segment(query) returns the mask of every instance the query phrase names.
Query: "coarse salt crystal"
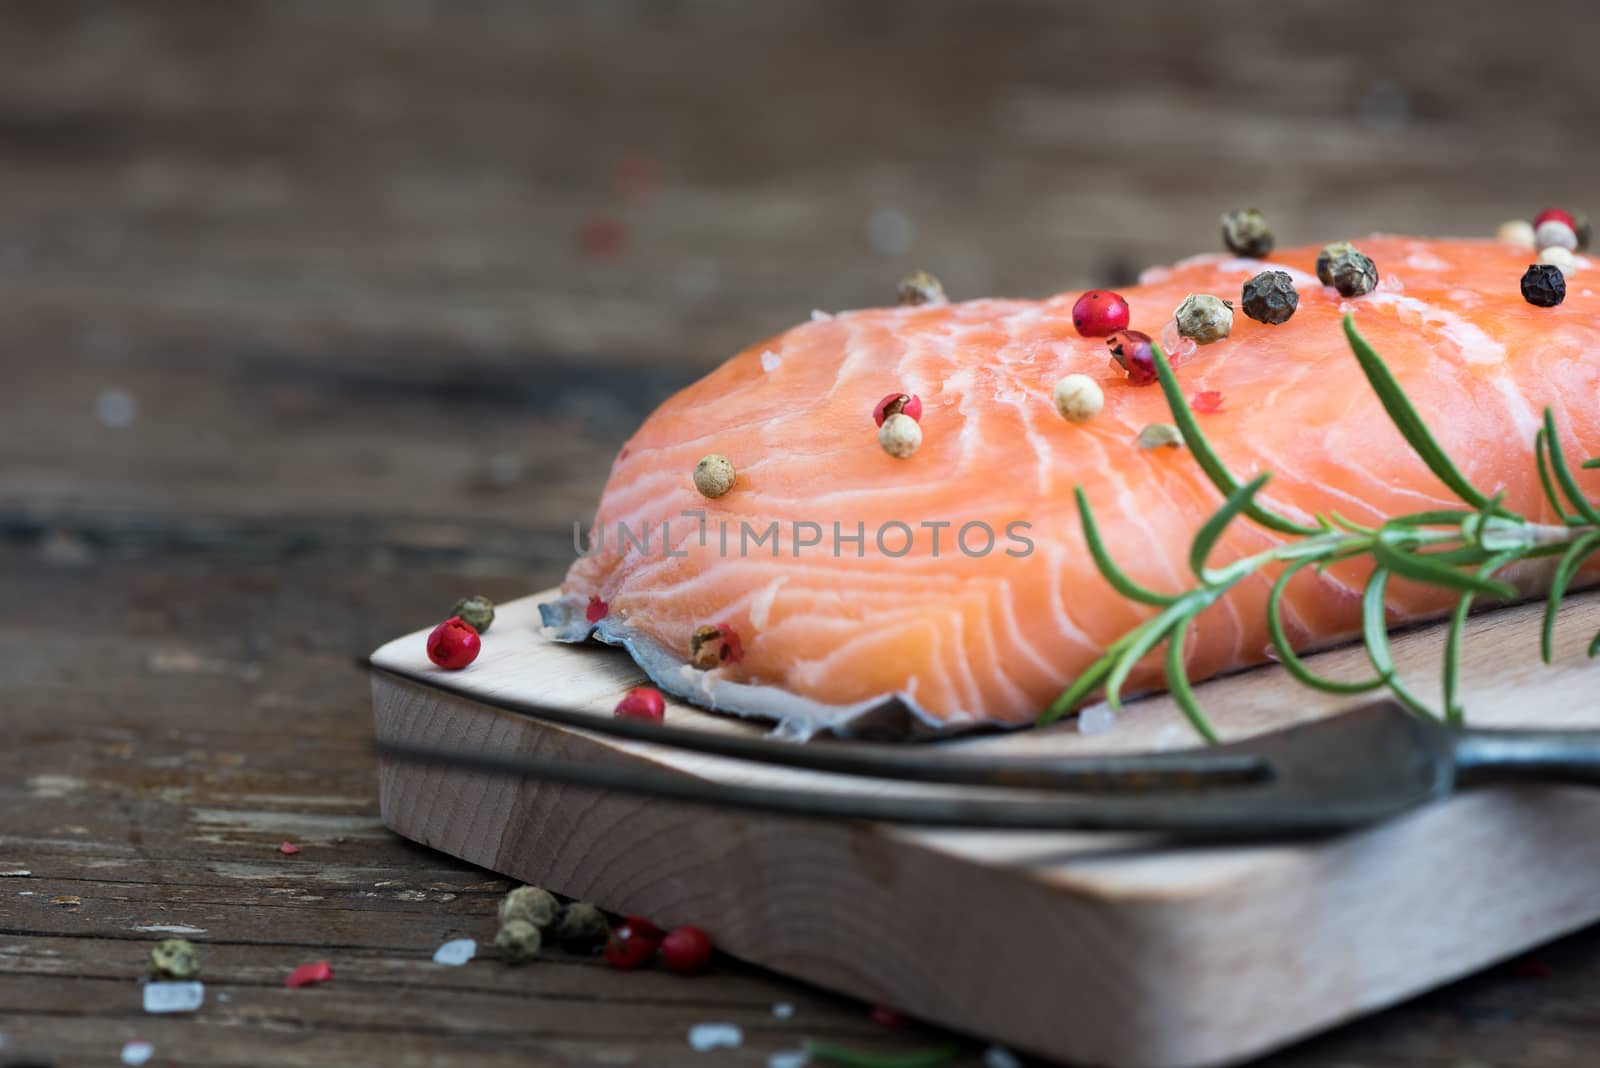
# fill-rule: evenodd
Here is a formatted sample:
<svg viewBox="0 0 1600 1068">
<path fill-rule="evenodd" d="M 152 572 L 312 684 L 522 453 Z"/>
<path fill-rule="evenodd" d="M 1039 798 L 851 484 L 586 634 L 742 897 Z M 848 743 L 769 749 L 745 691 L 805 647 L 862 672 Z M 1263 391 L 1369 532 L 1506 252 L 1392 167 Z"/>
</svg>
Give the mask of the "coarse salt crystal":
<svg viewBox="0 0 1600 1068">
<path fill-rule="evenodd" d="M 1197 349 L 1197 343 L 1191 338 L 1185 337 L 1180 334 L 1176 320 L 1171 318 L 1164 326 L 1161 333 L 1160 342 L 1163 352 L 1174 367 L 1180 365 L 1191 357 Z"/>
<path fill-rule="evenodd" d="M 1115 720 L 1115 714 L 1108 703 L 1102 702 L 1082 708 L 1078 715 L 1078 732 L 1087 735 L 1096 735 L 1105 733 L 1111 729 Z"/>
<path fill-rule="evenodd" d="M 1153 748 L 1159 751 L 1163 751 L 1184 748 L 1192 736 L 1190 730 L 1177 724 L 1168 724 L 1159 731 L 1153 740 L 1152 744 Z"/>
<path fill-rule="evenodd" d="M 903 211 L 893 207 L 883 207 L 871 213 L 864 224 L 864 237 L 869 248 L 880 256 L 891 257 L 902 255 L 909 251 L 915 242 L 917 235 L 916 223 Z"/>
<path fill-rule="evenodd" d="M 137 417 L 137 402 L 131 394 L 122 389 L 113 388 L 104 390 L 97 395 L 94 406 L 97 420 L 106 427 L 116 429 L 123 429 L 133 425 Z"/>
<path fill-rule="evenodd" d="M 193 1012 L 200 1008 L 204 1000 L 204 984 L 198 981 L 180 982 L 154 982 L 143 985 L 143 1007 L 145 1012 L 155 1014 Z"/>
<path fill-rule="evenodd" d="M 770 350 L 763 352 L 760 359 L 763 370 L 770 373 L 778 369 L 782 364 L 782 358 L 776 353 Z"/>
<path fill-rule="evenodd" d="M 146 1063 L 153 1056 L 154 1048 L 151 1043 L 143 1041 L 128 1041 L 121 1049 L 121 1060 L 123 1064 L 136 1067 Z"/>
<path fill-rule="evenodd" d="M 688 1033 L 688 1043 L 695 1051 L 704 1052 L 720 1048 L 737 1048 L 742 1045 L 743 1037 L 742 1029 L 736 1025 L 727 1023 L 705 1023 L 694 1025 Z"/>
<path fill-rule="evenodd" d="M 788 1019 L 793 1017 L 795 1012 L 795 1007 L 792 1003 L 786 1002 L 780 1002 L 773 1005 L 772 1010 L 772 1014 L 775 1018 L 782 1019 Z"/>
<path fill-rule="evenodd" d="M 985 1050 L 983 1057 L 985 1068 L 1022 1068 L 1020 1060 L 1004 1046 L 992 1045 Z"/>
<path fill-rule="evenodd" d="M 768 1068 L 803 1068 L 810 1063 L 809 1054 L 804 1050 L 781 1050 L 770 1055 L 767 1062 Z"/>
<path fill-rule="evenodd" d="M 458 939 L 446 942 L 437 949 L 433 956 L 433 963 L 450 966 L 463 966 L 474 958 L 478 946 L 474 939 Z"/>
<path fill-rule="evenodd" d="M 811 320 L 815 322 L 824 322 L 832 320 L 835 316 L 819 309 L 813 309 L 810 315 Z"/>
</svg>

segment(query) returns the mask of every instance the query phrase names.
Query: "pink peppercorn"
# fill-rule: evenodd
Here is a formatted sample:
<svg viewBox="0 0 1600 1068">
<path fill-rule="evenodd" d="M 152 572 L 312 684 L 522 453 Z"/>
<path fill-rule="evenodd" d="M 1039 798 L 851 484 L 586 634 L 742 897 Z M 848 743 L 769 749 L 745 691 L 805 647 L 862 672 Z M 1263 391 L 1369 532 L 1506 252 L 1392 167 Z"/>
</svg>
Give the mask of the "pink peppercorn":
<svg viewBox="0 0 1600 1068">
<path fill-rule="evenodd" d="M 1544 223 L 1550 221 L 1557 221 L 1564 224 L 1576 232 L 1578 225 L 1573 215 L 1569 212 L 1560 208 L 1547 208 L 1536 216 L 1532 222 L 1535 230 Z"/>
<path fill-rule="evenodd" d="M 1072 314 L 1074 326 L 1080 335 L 1086 337 L 1105 337 L 1127 328 L 1130 321 L 1130 312 L 1128 302 L 1117 293 L 1105 290 L 1092 290 L 1082 295 L 1074 305 Z"/>
<path fill-rule="evenodd" d="M 1108 337 L 1106 342 L 1116 366 L 1127 373 L 1129 382 L 1134 385 L 1148 385 L 1157 381 L 1152 340 L 1147 334 L 1132 330 L 1121 330 Z"/>
<path fill-rule="evenodd" d="M 642 936 L 659 943 L 666 936 L 661 928 L 648 919 L 638 915 L 626 915 L 623 922 Z"/>
<path fill-rule="evenodd" d="M 873 417 L 876 425 L 881 427 L 888 416 L 895 414 L 903 414 L 920 423 L 923 406 L 918 395 L 896 392 L 885 395 L 874 408 Z"/>
<path fill-rule="evenodd" d="M 605 959 L 610 966 L 622 970 L 634 970 L 650 962 L 655 956 L 661 945 L 663 937 L 659 929 L 645 921 L 635 922 L 637 918 L 629 918 L 612 931 L 605 948 Z"/>
<path fill-rule="evenodd" d="M 446 670 L 459 670 L 471 664 L 478 657 L 481 647 L 481 641 L 477 631 L 459 617 L 452 617 L 434 628 L 427 640 L 427 655 L 434 664 Z"/>
<path fill-rule="evenodd" d="M 325 960 L 298 966 L 286 977 L 285 986 L 289 988 L 296 988 L 328 981 L 333 978 L 333 971 L 330 964 Z"/>
<path fill-rule="evenodd" d="M 635 719 L 652 722 L 663 722 L 665 707 L 663 695 L 653 687 L 636 687 L 628 691 L 615 707 L 613 716 L 624 719 Z"/>
<path fill-rule="evenodd" d="M 661 944 L 660 953 L 662 962 L 668 970 L 678 974 L 688 975 L 702 973 L 709 965 L 713 950 L 711 940 L 699 927 L 683 926 L 674 929 L 666 935 Z"/>
</svg>

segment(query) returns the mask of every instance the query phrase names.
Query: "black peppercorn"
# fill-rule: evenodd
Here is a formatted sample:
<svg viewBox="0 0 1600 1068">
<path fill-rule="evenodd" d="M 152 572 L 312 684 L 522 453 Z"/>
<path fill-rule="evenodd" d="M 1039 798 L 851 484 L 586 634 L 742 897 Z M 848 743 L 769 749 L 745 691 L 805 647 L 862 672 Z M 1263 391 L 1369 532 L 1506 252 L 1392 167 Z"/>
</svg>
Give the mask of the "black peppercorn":
<svg viewBox="0 0 1600 1068">
<path fill-rule="evenodd" d="M 563 907 L 558 915 L 554 928 L 554 937 L 570 948 L 581 949 L 597 948 L 607 940 L 610 932 L 609 926 L 604 916 L 597 907 L 589 903 L 574 901 Z"/>
<path fill-rule="evenodd" d="M 1270 254 L 1274 246 L 1274 237 L 1262 213 L 1254 209 L 1242 209 L 1228 212 L 1221 217 L 1222 235 L 1226 247 L 1236 255 L 1253 258 L 1262 258 Z"/>
<path fill-rule="evenodd" d="M 1580 211 L 1574 211 L 1570 213 L 1574 221 L 1574 231 L 1578 242 L 1577 251 L 1584 251 L 1589 248 L 1592 238 L 1592 227 L 1587 215 Z"/>
<path fill-rule="evenodd" d="M 1316 260 L 1316 272 L 1319 279 L 1324 285 L 1333 287 L 1341 296 L 1348 297 L 1360 296 L 1370 292 L 1377 286 L 1378 273 L 1375 265 L 1371 259 L 1347 242 L 1336 242 L 1323 247 Z"/>
<path fill-rule="evenodd" d="M 1533 264 L 1528 267 L 1521 280 L 1521 292 L 1527 302 L 1538 307 L 1553 307 L 1562 303 L 1566 295 L 1566 283 L 1563 273 L 1558 267 L 1547 264 Z"/>
<path fill-rule="evenodd" d="M 1282 271 L 1264 271 L 1249 280 L 1243 287 L 1241 304 L 1244 314 L 1253 320 L 1263 323 L 1276 325 L 1287 321 L 1298 308 L 1298 293 L 1289 274 Z"/>
</svg>

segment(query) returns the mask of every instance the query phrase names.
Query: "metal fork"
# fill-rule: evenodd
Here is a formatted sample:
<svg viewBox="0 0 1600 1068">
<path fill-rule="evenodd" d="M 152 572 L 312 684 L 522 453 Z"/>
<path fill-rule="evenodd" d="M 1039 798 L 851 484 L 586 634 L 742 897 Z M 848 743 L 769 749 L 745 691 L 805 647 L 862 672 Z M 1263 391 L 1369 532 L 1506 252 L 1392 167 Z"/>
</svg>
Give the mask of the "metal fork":
<svg viewBox="0 0 1600 1068">
<path fill-rule="evenodd" d="M 649 795 L 682 802 L 738 807 L 797 817 L 842 818 L 953 828 L 1158 831 L 1208 838 L 1247 838 L 1322 834 L 1377 823 L 1467 788 L 1502 782 L 1535 780 L 1600 785 L 1600 731 L 1463 730 L 1414 716 L 1392 701 L 1378 701 L 1333 717 L 1210 749 L 1140 755 L 1073 758 L 972 758 L 880 743 L 834 742 L 806 745 L 605 717 L 600 714 L 458 692 L 504 711 L 540 721 L 723 758 L 846 776 L 944 786 L 924 797 L 725 783 L 672 772 L 423 746 L 381 739 L 374 744 L 380 758 Z"/>
</svg>

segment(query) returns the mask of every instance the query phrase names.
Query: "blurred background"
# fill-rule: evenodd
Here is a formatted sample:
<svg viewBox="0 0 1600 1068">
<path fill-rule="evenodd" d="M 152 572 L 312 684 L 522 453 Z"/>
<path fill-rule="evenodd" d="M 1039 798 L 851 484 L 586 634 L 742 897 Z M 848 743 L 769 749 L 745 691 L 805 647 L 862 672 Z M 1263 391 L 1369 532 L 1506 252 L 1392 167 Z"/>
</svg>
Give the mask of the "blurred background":
<svg viewBox="0 0 1600 1068">
<path fill-rule="evenodd" d="M 391 637 L 434 624 L 469 592 L 507 601 L 559 581 L 620 444 L 656 403 L 741 348 L 822 310 L 888 303 L 900 276 L 931 269 L 954 297 L 1031 296 L 1130 280 L 1142 266 L 1219 248 L 1218 215 L 1240 205 L 1267 210 L 1283 244 L 1319 243 L 1380 230 L 1479 235 L 1552 204 L 1599 210 L 1600 19 L 1592 1 L 1253 0 L 1216 3 L 872 0 L 337 0 L 0 0 L 0 634 L 0 876 L 1 1039 L 61 1063 L 106 1063 L 126 1038 L 154 1038 L 164 1062 L 374 1065 L 417 1063 L 676 1063 L 687 1027 L 744 1006 L 763 1038 L 728 1061 L 755 1064 L 798 1032 L 903 1049 L 923 1039 L 884 1032 L 856 1007 L 732 965 L 691 985 L 648 973 L 614 989 L 587 964 L 441 977 L 426 959 L 443 940 L 487 931 L 505 881 L 388 835 L 378 819 L 367 673 L 355 661 Z M 1299 1067 L 1591 1063 L 1600 933 L 1591 929 L 1519 972 L 1479 977 L 1273 1062 Z M 130 1016 L 154 932 L 198 932 L 216 998 L 196 1020 Z M 289 968 L 331 954 L 342 978 L 315 998 L 278 1002 Z M 774 1001 L 802 1003 L 795 1025 L 771 1022 Z"/>
<path fill-rule="evenodd" d="M 1599 21 L 1589 0 L 1540 4 L 1345 2 L 1112 3 L 645 0 L 429 0 L 87 3 L 52 0 L 0 6 L 0 356 L 8 370 L 0 457 L 0 520 L 13 539 L 44 544 L 56 558 L 151 547 L 350 560 L 381 567 L 419 557 L 523 574 L 527 590 L 556 579 L 571 553 L 570 522 L 588 517 L 617 445 L 658 400 L 739 349 L 820 309 L 882 304 L 910 268 L 932 269 L 953 296 L 1028 295 L 1129 280 L 1142 265 L 1218 248 L 1217 215 L 1244 204 L 1267 210 L 1283 243 L 1319 242 L 1381 230 L 1480 235 L 1550 203 L 1595 207 Z"/>
</svg>

